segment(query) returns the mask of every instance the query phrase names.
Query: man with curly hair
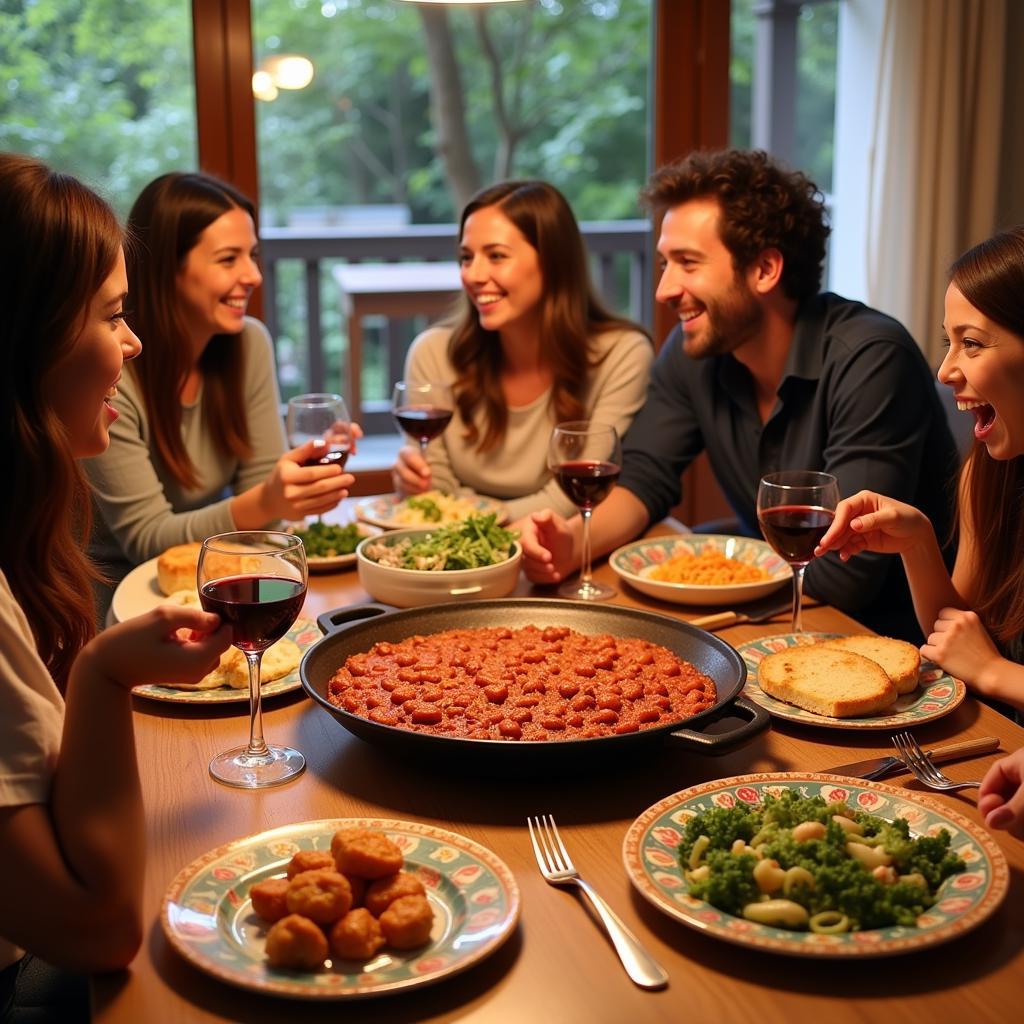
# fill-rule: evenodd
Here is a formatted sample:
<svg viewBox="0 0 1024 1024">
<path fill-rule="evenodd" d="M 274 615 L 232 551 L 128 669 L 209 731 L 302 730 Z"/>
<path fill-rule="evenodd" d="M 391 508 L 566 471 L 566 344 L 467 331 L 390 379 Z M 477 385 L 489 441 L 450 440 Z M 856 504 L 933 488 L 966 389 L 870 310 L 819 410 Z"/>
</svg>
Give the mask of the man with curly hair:
<svg viewBox="0 0 1024 1024">
<path fill-rule="evenodd" d="M 761 151 L 700 152 L 655 171 L 640 198 L 662 221 L 658 249 L 662 271 L 656 297 L 680 318 L 656 360 L 646 400 L 624 441 L 622 473 L 617 486 L 592 515 L 592 537 L 595 556 L 629 541 L 669 513 L 681 498 L 680 474 L 704 450 L 745 535 L 757 537 L 756 494 L 762 475 L 784 469 L 814 469 L 834 473 L 844 496 L 866 488 L 894 494 L 926 512 L 941 538 L 949 530 L 952 484 L 958 463 L 954 443 L 926 361 L 907 331 L 897 321 L 860 303 L 819 291 L 828 233 L 822 194 L 803 173 L 786 170 Z M 831 555 L 814 561 L 807 570 L 807 591 L 884 633 L 914 639 L 920 637 L 899 557 L 878 554 L 844 564 Z M 563 521 L 546 510 L 521 523 L 527 577 L 542 584 L 558 581 L 579 564 L 580 520 Z"/>
</svg>

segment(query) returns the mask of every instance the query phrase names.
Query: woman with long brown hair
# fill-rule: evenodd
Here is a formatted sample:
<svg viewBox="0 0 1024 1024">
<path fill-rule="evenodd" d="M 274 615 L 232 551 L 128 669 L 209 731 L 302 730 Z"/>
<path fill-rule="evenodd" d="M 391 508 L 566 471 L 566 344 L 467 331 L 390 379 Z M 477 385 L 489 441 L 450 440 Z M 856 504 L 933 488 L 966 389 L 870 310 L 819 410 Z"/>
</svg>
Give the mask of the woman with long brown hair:
<svg viewBox="0 0 1024 1024">
<path fill-rule="evenodd" d="M 343 498 L 353 479 L 336 466 L 303 467 L 319 441 L 286 452 L 272 347 L 266 327 L 245 314 L 249 298 L 261 282 L 254 208 L 248 199 L 227 183 L 200 173 L 169 173 L 154 180 L 140 193 L 128 217 L 128 231 L 136 242 L 129 251 L 128 274 L 132 300 L 128 321 L 147 346 L 144 357 L 131 367 L 115 405 L 121 417 L 112 431 L 109 451 L 86 465 L 102 520 L 91 550 L 110 578 L 117 579 L 133 566 L 173 546 L 221 532 L 261 528 L 278 519 L 298 519 L 328 511 Z"/>
<path fill-rule="evenodd" d="M 457 410 L 446 432 L 429 446 L 425 460 L 414 446 L 403 448 L 392 475 L 397 492 L 412 495 L 432 487 L 473 492 L 502 500 L 513 519 L 547 507 L 568 514 L 574 507 L 551 477 L 545 456 L 552 427 L 563 420 L 594 419 L 625 431 L 644 399 L 653 352 L 647 335 L 636 325 L 609 312 L 599 300 L 590 280 L 584 243 L 570 205 L 556 188 L 542 181 L 508 181 L 483 190 L 470 201 L 461 215 L 459 260 L 464 294 L 463 309 L 452 322 L 430 329 L 413 342 L 404 371 L 407 381 L 446 383 L 454 388 Z"/>
<path fill-rule="evenodd" d="M 966 683 L 978 695 L 1024 712 L 1024 443 L 1024 225 L 999 233 L 968 251 L 954 263 L 945 299 L 945 329 L 950 347 L 938 372 L 939 380 L 953 389 L 959 409 L 974 416 L 974 444 L 961 473 L 958 500 L 959 546 L 952 577 L 947 573 L 931 522 L 916 508 L 865 490 L 840 503 L 834 522 L 817 551 L 837 550 L 843 560 L 865 550 L 902 554 L 918 620 L 927 639 L 920 652 Z"/>
<path fill-rule="evenodd" d="M 117 415 L 112 405 L 125 361 L 139 354 L 139 341 L 123 320 L 127 283 L 120 227 L 110 207 L 81 183 L 24 156 L 0 155 L 0 345 L 5 371 L 0 377 L 0 468 L 8 490 L 0 510 L 0 877 L 8 880 L 0 906 L 0 1017 L 10 1007 L 25 950 L 62 968 L 82 972 L 117 968 L 130 962 L 142 938 L 141 905 L 145 832 L 132 732 L 131 686 L 148 681 L 196 681 L 211 669 L 231 639 L 215 614 L 165 606 L 97 635 L 90 585 L 96 574 L 82 550 L 90 525 L 89 489 L 75 461 L 102 453 Z"/>
</svg>

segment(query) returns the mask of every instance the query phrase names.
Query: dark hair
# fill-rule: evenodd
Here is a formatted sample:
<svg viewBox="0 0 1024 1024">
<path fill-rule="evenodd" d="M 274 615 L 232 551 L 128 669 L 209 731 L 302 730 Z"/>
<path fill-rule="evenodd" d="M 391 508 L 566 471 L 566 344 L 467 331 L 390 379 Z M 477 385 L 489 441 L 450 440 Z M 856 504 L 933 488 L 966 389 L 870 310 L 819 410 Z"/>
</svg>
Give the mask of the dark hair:
<svg viewBox="0 0 1024 1024">
<path fill-rule="evenodd" d="M 91 301 L 112 271 L 125 238 L 110 206 L 75 178 L 55 172 L 32 158 L 0 153 L 0 341 L 4 370 L 0 377 L 0 475 L 7 490 L 0 513 L 0 566 L 32 629 L 39 654 L 59 686 L 64 687 L 74 658 L 96 631 L 91 581 L 100 578 L 83 551 L 91 526 L 90 492 L 72 453 L 71 441 L 51 402 L 48 375 L 69 355 L 86 323 Z"/>
<path fill-rule="evenodd" d="M 559 422 L 583 417 L 583 399 L 592 362 L 590 338 L 613 329 L 644 331 L 639 326 L 610 312 L 598 297 L 590 279 L 585 246 L 574 215 L 565 197 L 553 186 L 540 180 L 511 180 L 478 191 L 462 212 L 458 236 L 461 240 L 468 217 L 477 210 L 497 206 L 537 252 L 544 287 L 540 320 L 543 352 L 553 374 L 551 405 Z M 502 355 L 497 333 L 482 328 L 475 308 L 463 297 L 462 310 L 454 321 L 448 354 L 456 374 L 455 389 L 457 407 L 466 426 L 465 439 L 483 453 L 500 443 L 507 427 L 508 413 L 500 381 Z M 472 416 L 482 405 L 484 428 L 482 438 Z"/>
<path fill-rule="evenodd" d="M 799 301 L 817 294 L 820 287 L 826 243 L 830 230 L 825 217 L 824 197 L 815 184 L 801 172 L 785 170 L 763 151 L 726 150 L 714 152 L 695 152 L 654 172 L 640 195 L 641 203 L 657 214 L 691 200 L 709 198 L 716 200 L 720 208 L 719 233 L 737 271 L 748 269 L 764 250 L 775 248 L 783 255 L 782 287 L 789 298 Z"/>
<path fill-rule="evenodd" d="M 128 217 L 128 230 L 134 241 L 126 262 L 131 299 L 130 326 L 145 343 L 145 354 L 128 366 L 140 389 L 149 419 L 155 451 L 169 473 L 185 487 L 197 486 L 196 470 L 181 438 L 181 390 L 192 367 L 192 354 L 184 339 L 188 337 L 177 291 L 177 272 L 205 229 L 222 215 L 239 207 L 256 220 L 253 202 L 230 185 L 207 174 L 175 172 L 156 178 L 139 194 Z M 224 334 L 212 338 L 199 361 L 203 379 L 203 412 L 215 445 L 222 453 L 243 458 L 252 451 L 243 389 L 244 357 L 236 335 Z"/>
<path fill-rule="evenodd" d="M 962 490 L 967 509 L 958 509 L 959 519 L 969 518 L 976 551 L 981 552 L 976 568 L 978 575 L 974 598 L 975 608 L 990 633 L 1003 645 L 1024 632 L 1024 561 L 1020 558 L 1024 545 L 1024 518 L 1019 513 L 1024 504 L 1024 455 L 1001 461 L 990 458 L 984 445 L 976 441 L 963 469 Z M 999 233 L 966 252 L 952 264 L 950 281 L 979 312 L 1011 333 L 1024 345 L 1024 224 Z"/>
</svg>

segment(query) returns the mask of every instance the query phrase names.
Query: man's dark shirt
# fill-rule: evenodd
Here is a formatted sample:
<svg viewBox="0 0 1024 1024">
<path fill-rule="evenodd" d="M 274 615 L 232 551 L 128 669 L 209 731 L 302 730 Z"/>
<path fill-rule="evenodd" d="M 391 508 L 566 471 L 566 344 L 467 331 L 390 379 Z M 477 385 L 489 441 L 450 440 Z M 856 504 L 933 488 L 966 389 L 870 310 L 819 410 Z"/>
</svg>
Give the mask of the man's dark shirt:
<svg viewBox="0 0 1024 1024">
<path fill-rule="evenodd" d="M 647 399 L 625 438 L 621 483 L 644 503 L 653 522 L 663 518 L 681 499 L 680 473 L 705 449 L 719 484 L 748 536 L 757 536 L 756 493 L 761 476 L 782 469 L 822 470 L 836 475 L 842 498 L 867 488 L 916 506 L 930 518 L 941 544 L 948 536 L 959 460 L 929 367 L 910 335 L 897 321 L 863 305 L 826 292 L 801 305 L 791 347 L 772 413 L 762 425 L 750 372 L 730 354 L 696 361 L 683 353 L 680 326 L 672 330 L 655 363 Z M 842 563 L 834 553 L 812 562 L 807 571 L 807 592 L 844 611 L 880 633 L 921 641 L 900 558 L 868 553 Z"/>
</svg>

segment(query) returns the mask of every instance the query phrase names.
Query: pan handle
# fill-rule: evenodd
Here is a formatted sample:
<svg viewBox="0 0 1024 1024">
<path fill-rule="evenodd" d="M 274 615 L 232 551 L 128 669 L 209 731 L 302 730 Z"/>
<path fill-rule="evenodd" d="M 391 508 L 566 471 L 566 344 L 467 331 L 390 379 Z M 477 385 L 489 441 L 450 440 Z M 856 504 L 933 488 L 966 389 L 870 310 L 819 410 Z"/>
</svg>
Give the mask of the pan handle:
<svg viewBox="0 0 1024 1024">
<path fill-rule="evenodd" d="M 742 696 L 737 696 L 733 701 L 725 705 L 712 721 L 734 711 L 745 713 L 750 720 L 730 732 L 707 734 L 696 730 L 686 729 L 677 730 L 669 734 L 671 739 L 689 748 L 698 750 L 703 753 L 714 754 L 724 753 L 738 743 L 750 738 L 766 728 L 770 721 L 770 714 L 758 704 Z"/>
<path fill-rule="evenodd" d="M 317 622 L 322 632 L 326 635 L 340 632 L 347 628 L 360 622 L 399 610 L 396 606 L 380 603 L 368 602 L 363 604 L 337 609 L 322 614 L 317 617 Z"/>
</svg>

